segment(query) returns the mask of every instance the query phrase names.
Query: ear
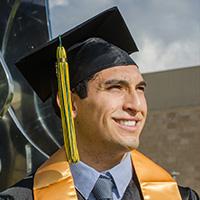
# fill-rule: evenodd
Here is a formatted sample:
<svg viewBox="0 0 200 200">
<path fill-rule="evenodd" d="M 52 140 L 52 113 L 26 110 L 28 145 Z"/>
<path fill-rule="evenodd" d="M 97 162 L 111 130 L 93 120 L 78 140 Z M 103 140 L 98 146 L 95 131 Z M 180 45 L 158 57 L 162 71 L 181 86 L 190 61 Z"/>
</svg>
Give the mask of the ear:
<svg viewBox="0 0 200 200">
<path fill-rule="evenodd" d="M 71 95 L 72 107 L 72 115 L 74 119 L 77 115 L 77 108 L 75 100 L 75 96 L 71 91 Z M 60 108 L 60 101 L 57 93 L 56 98 L 57 104 Z"/>
<path fill-rule="evenodd" d="M 56 96 L 56 101 L 59 108 L 60 108 L 60 101 L 58 96 L 58 92 Z"/>
<path fill-rule="evenodd" d="M 76 118 L 77 114 L 77 107 L 75 94 L 71 92 L 71 96 L 72 108 L 72 114 L 73 118 Z"/>
</svg>

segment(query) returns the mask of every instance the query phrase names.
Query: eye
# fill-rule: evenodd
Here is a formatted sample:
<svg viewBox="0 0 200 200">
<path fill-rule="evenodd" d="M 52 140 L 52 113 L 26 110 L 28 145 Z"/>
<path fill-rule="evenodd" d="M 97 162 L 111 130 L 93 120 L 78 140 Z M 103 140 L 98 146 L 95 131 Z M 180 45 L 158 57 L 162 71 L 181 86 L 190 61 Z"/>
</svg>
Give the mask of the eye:
<svg viewBox="0 0 200 200">
<path fill-rule="evenodd" d="M 138 85 L 137 90 L 143 91 L 144 93 L 145 89 L 145 86 L 139 86 Z"/>
<path fill-rule="evenodd" d="M 109 90 L 116 89 L 120 89 L 118 90 L 122 89 L 122 86 L 120 85 L 112 85 L 107 88 Z"/>
</svg>

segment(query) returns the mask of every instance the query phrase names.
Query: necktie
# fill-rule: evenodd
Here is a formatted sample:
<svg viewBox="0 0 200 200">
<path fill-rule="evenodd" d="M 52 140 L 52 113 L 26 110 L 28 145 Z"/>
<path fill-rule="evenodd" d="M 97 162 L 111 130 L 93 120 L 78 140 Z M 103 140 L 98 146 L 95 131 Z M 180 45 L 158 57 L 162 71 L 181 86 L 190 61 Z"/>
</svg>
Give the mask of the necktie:
<svg viewBox="0 0 200 200">
<path fill-rule="evenodd" d="M 107 178 L 107 177 L 100 176 L 97 181 L 93 189 L 93 191 L 92 191 L 97 200 L 113 200 L 112 193 L 112 188 L 114 184 L 113 183 L 111 178 Z"/>
</svg>

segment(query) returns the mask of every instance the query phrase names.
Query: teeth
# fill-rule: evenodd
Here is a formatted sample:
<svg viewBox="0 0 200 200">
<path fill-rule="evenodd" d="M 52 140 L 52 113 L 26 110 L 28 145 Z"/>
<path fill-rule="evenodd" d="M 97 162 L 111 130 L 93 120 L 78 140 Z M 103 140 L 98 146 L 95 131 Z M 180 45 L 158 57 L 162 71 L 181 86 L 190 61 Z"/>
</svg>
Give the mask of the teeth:
<svg viewBox="0 0 200 200">
<path fill-rule="evenodd" d="M 135 126 L 136 125 L 136 121 L 122 120 L 121 120 L 118 122 L 122 125 L 129 126 Z"/>
</svg>

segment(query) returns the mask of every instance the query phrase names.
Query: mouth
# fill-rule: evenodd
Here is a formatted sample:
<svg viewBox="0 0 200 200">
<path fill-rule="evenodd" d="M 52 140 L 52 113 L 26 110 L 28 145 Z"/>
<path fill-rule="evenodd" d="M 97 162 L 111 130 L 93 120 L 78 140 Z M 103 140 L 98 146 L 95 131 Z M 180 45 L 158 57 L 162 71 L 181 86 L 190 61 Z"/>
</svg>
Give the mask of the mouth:
<svg viewBox="0 0 200 200">
<path fill-rule="evenodd" d="M 119 127 L 128 131 L 134 131 L 138 129 L 139 120 L 135 119 L 114 119 L 116 118 L 113 119 L 115 122 Z"/>
</svg>

